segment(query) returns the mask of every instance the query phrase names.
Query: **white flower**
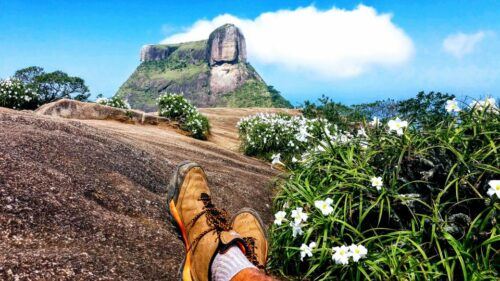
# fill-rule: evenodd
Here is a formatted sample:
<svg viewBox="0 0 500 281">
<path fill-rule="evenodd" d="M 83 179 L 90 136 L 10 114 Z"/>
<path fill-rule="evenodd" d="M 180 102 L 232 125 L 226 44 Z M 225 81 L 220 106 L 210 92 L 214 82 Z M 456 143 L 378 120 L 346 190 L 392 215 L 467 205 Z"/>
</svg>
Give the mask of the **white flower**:
<svg viewBox="0 0 500 281">
<path fill-rule="evenodd" d="M 403 133 L 403 129 L 407 127 L 408 126 L 408 122 L 407 121 L 403 121 L 398 118 L 394 120 L 390 120 L 388 123 L 390 133 L 392 131 L 396 131 L 397 135 L 402 135 Z"/>
<path fill-rule="evenodd" d="M 333 212 L 333 208 L 331 205 L 333 202 L 334 201 L 330 198 L 325 199 L 327 200 L 318 200 L 314 202 L 315 207 L 319 209 L 322 213 L 322 214 L 326 216 L 332 213 Z"/>
<path fill-rule="evenodd" d="M 364 128 L 361 128 L 357 130 L 357 136 L 360 137 L 366 138 L 367 136 L 366 132 Z"/>
<path fill-rule="evenodd" d="M 332 258 L 335 262 L 337 264 L 347 265 L 349 263 L 349 259 L 350 253 L 349 248 L 343 245 L 339 247 L 333 247 L 332 250 L 334 252 L 332 256 Z"/>
<path fill-rule="evenodd" d="M 380 121 L 381 120 L 377 117 L 373 117 L 372 121 L 369 123 L 371 126 L 375 126 L 374 127 L 379 125 Z"/>
<path fill-rule="evenodd" d="M 373 177 L 370 179 L 372 187 L 374 187 L 379 191 L 380 191 L 383 185 L 383 182 L 381 177 Z"/>
<path fill-rule="evenodd" d="M 291 160 L 293 162 L 291 163 L 295 163 L 299 161 L 298 160 L 294 155 Z"/>
<path fill-rule="evenodd" d="M 303 261 L 304 257 L 309 256 L 307 257 L 312 257 L 312 249 L 316 247 L 316 243 L 315 242 L 311 242 L 309 245 L 303 244 L 301 245 L 300 250 L 301 261 Z"/>
<path fill-rule="evenodd" d="M 308 215 L 304 212 L 302 207 L 299 207 L 294 210 L 292 210 L 291 216 L 294 220 L 294 223 L 297 225 L 301 224 L 301 222 L 306 222 L 308 218 Z"/>
<path fill-rule="evenodd" d="M 475 110 L 482 111 L 486 109 L 490 112 L 494 112 L 498 110 L 497 106 L 496 105 L 496 100 L 493 98 L 488 98 L 483 101 L 473 101 L 469 106 Z"/>
<path fill-rule="evenodd" d="M 281 161 L 280 158 L 281 156 L 279 152 L 278 154 L 274 154 L 271 156 L 272 162 L 271 161 L 271 166 L 273 166 L 277 164 L 285 166 L 284 165 Z"/>
<path fill-rule="evenodd" d="M 302 226 L 304 225 L 300 224 L 295 224 L 294 222 L 290 222 L 290 226 L 292 227 L 292 235 L 294 238 L 298 235 L 302 235 L 303 233 Z"/>
<path fill-rule="evenodd" d="M 487 192 L 487 194 L 491 197 L 493 197 L 493 195 L 496 195 L 498 199 L 499 197 L 500 199 L 500 180 L 490 180 L 488 183 L 488 184 L 490 187 Z"/>
<path fill-rule="evenodd" d="M 286 212 L 284 211 L 279 211 L 274 215 L 275 217 L 274 224 L 279 225 L 281 225 L 283 221 L 283 220 L 287 219 L 285 218 L 286 216 Z"/>
<path fill-rule="evenodd" d="M 108 100 L 107 98 L 97 98 L 96 101 L 96 103 L 101 104 L 107 104 Z"/>
<path fill-rule="evenodd" d="M 307 142 L 307 138 L 311 135 L 307 132 L 307 128 L 304 126 L 303 126 L 299 128 L 299 132 L 296 135 L 296 139 L 301 142 Z"/>
<path fill-rule="evenodd" d="M 359 245 L 351 244 L 353 245 L 349 246 L 350 254 L 352 257 L 354 262 L 358 262 L 361 258 L 364 258 L 367 254 L 368 251 L 367 250 L 363 245 Z"/>
<path fill-rule="evenodd" d="M 448 100 L 446 103 L 445 108 L 447 112 L 458 112 L 460 111 L 460 107 L 458 105 L 458 101 L 457 103 L 456 99 L 451 99 L 453 100 Z"/>
</svg>

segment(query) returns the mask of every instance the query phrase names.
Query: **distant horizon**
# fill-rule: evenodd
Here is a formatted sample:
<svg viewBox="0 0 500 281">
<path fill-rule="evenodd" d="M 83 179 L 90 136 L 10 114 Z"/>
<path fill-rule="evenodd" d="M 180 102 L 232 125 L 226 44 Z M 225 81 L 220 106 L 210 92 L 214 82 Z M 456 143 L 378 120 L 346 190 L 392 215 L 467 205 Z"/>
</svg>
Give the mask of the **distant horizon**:
<svg viewBox="0 0 500 281">
<path fill-rule="evenodd" d="M 60 70 L 85 79 L 94 99 L 98 93 L 110 98 L 139 65 L 139 52 L 143 45 L 206 39 L 210 31 L 224 23 L 234 23 L 241 29 L 247 40 L 249 60 L 267 83 L 273 86 L 296 107 L 306 100 L 316 102 L 323 94 L 335 101 L 349 105 L 389 99 L 399 100 L 415 96 L 420 91 L 454 94 L 458 99 L 494 97 L 498 99 L 500 95 L 500 38 L 500 1 L 486 1 L 471 4 L 467 1 L 421 1 L 417 3 L 399 3 L 392 1 L 297 1 L 282 3 L 226 1 L 217 5 L 195 1 L 163 1 L 158 3 L 154 1 L 85 1 L 32 3 L 3 1 L 0 5 L 0 25 L 4 31 L 0 35 L 0 78 L 11 77 L 16 70 L 33 65 L 44 67 L 47 71 Z"/>
</svg>

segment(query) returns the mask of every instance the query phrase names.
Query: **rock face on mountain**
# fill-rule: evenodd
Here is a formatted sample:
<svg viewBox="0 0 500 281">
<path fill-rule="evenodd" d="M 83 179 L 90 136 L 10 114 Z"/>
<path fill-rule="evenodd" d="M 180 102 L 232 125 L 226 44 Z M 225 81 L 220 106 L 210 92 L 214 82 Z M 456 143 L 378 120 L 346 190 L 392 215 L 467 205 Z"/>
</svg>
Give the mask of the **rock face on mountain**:
<svg viewBox="0 0 500 281">
<path fill-rule="evenodd" d="M 162 60 L 167 58 L 174 49 L 170 47 L 166 46 L 165 47 L 161 46 L 150 45 L 146 45 L 141 48 L 140 58 L 141 62 L 148 61 L 157 61 Z"/>
<path fill-rule="evenodd" d="M 181 93 L 196 106 L 201 107 L 227 106 L 232 107 L 291 107 L 290 103 L 286 100 L 276 90 L 270 90 L 261 77 L 247 61 L 245 38 L 239 28 L 230 24 L 226 24 L 213 31 L 207 40 L 167 45 L 147 45 L 142 47 L 140 57 L 141 63 L 137 69 L 119 89 L 117 95 L 128 100 L 132 107 L 147 111 L 156 110 L 156 99 L 161 95 L 167 93 Z"/>
<path fill-rule="evenodd" d="M 233 25 L 228 24 L 218 28 L 210 34 L 208 41 L 207 58 L 211 66 L 223 63 L 229 63 L 246 62 L 246 49 L 245 38 L 239 29 Z"/>
</svg>

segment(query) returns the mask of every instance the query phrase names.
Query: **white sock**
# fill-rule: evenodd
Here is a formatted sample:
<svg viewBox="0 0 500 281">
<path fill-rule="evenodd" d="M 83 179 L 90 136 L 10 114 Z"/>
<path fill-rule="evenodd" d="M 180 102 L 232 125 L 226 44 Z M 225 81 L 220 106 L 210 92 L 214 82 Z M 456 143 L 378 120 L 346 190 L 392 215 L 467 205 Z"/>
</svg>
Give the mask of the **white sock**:
<svg viewBox="0 0 500 281">
<path fill-rule="evenodd" d="M 232 246 L 223 254 L 218 253 L 214 259 L 212 265 L 212 281 L 229 281 L 237 274 L 242 270 L 248 268 L 256 268 L 246 257 L 243 253 L 238 246 Z"/>
</svg>

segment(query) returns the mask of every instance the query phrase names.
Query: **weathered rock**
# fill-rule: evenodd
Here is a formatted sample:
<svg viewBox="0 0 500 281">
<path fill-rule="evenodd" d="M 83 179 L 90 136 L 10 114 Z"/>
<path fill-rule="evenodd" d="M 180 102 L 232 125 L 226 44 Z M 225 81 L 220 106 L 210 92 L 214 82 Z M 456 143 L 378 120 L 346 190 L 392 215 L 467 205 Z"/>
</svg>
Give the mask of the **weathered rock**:
<svg viewBox="0 0 500 281">
<path fill-rule="evenodd" d="M 241 64 L 233 64 L 225 63 L 225 64 L 213 66 L 210 73 L 210 89 L 211 93 L 216 94 L 227 93 L 233 91 L 237 88 L 241 86 L 251 75 L 245 65 Z"/>
<path fill-rule="evenodd" d="M 63 99 L 52 103 L 45 104 L 35 111 L 39 115 L 44 115 L 74 119 L 91 120 L 113 120 L 122 122 L 157 125 L 161 123 L 170 124 L 170 119 L 150 114 L 136 110 L 128 110 L 92 103 L 87 103 L 74 100 Z"/>
<path fill-rule="evenodd" d="M 177 163 L 187 159 L 198 162 L 207 172 L 212 188 L 214 203 L 234 213 L 244 205 L 260 212 L 266 224 L 271 224 L 272 216 L 270 208 L 272 191 L 271 180 L 276 174 L 265 162 L 250 158 L 208 142 L 202 142 L 182 135 L 173 130 L 156 126 L 142 126 L 102 120 L 71 120 L 0 108 L 0 280 L 179 280 L 178 270 L 185 250 L 172 225 L 168 220 L 165 200 L 169 181 Z M 233 122 L 226 127 L 236 128 Z"/>
<path fill-rule="evenodd" d="M 140 56 L 140 60 L 141 62 L 152 61 L 157 61 L 166 59 L 170 54 L 173 50 L 169 46 L 161 45 L 144 45 L 141 49 Z"/>
<path fill-rule="evenodd" d="M 207 54 L 210 65 L 213 65 L 225 63 L 231 63 L 246 62 L 246 46 L 245 39 L 239 28 L 231 24 L 225 24 L 212 32 L 209 37 L 207 45 Z"/>
</svg>

